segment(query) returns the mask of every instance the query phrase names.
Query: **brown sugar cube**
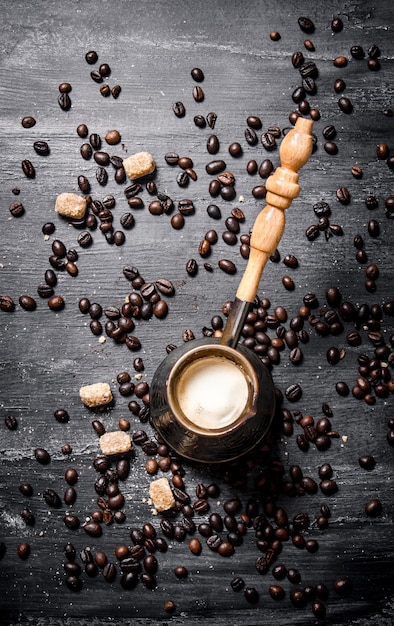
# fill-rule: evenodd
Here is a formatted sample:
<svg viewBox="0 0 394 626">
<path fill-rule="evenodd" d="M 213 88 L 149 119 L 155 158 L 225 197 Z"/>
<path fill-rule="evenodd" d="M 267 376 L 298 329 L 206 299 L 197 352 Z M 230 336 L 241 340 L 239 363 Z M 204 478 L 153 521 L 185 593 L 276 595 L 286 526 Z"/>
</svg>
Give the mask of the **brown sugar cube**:
<svg viewBox="0 0 394 626">
<path fill-rule="evenodd" d="M 165 477 L 153 481 L 150 485 L 149 494 L 155 508 L 159 512 L 169 510 L 175 506 L 175 499 L 170 486 L 168 479 Z"/>
<path fill-rule="evenodd" d="M 83 403 L 84 404 L 89 407 L 93 407 L 102 406 L 107 404 L 112 401 L 113 396 L 110 387 L 108 383 L 99 383 L 101 382 L 81 387 L 79 393 L 80 393 L 80 397 Z"/>
<path fill-rule="evenodd" d="M 86 199 L 76 194 L 72 193 L 65 192 L 58 195 L 55 202 L 55 210 L 58 214 L 75 219 L 81 219 L 85 214 L 87 208 L 87 204 Z"/>
<path fill-rule="evenodd" d="M 132 443 L 130 435 L 123 431 L 114 431 L 103 434 L 100 438 L 100 444 L 101 450 L 104 455 L 112 455 L 124 453 L 130 451 L 132 448 Z"/>
<path fill-rule="evenodd" d="M 146 151 L 136 153 L 123 160 L 123 166 L 127 174 L 132 181 L 139 178 L 150 174 L 154 171 L 156 166 L 153 158 L 151 154 Z"/>
</svg>

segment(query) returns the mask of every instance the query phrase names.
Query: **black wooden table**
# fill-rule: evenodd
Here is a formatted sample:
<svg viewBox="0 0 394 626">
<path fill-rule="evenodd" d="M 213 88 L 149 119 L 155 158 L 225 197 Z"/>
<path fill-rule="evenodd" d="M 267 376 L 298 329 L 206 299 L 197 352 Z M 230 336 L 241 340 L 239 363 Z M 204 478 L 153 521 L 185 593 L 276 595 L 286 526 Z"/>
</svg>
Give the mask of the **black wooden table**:
<svg viewBox="0 0 394 626">
<path fill-rule="evenodd" d="M 369 378 L 371 402 L 354 397 L 360 355 L 380 356 L 374 367 L 392 374 L 392 291 L 393 200 L 393 172 L 385 158 L 377 158 L 376 145 L 385 143 L 393 153 L 393 5 L 388 2 L 331 3 L 239 2 L 53 2 L 41 0 L 32 4 L 2 1 L 1 74 L 0 295 L 4 297 L 0 317 L 0 414 L 1 418 L 0 537 L 0 619 L 1 623 L 72 624 L 104 623 L 329 624 L 393 624 L 393 449 L 389 444 L 389 420 L 393 418 L 391 384 Z M 116 546 L 133 544 L 129 532 L 150 522 L 162 538 L 161 515 L 154 515 L 149 497 L 149 482 L 161 476 L 173 477 L 171 471 L 146 472 L 146 460 L 162 458 L 154 450 L 135 445 L 129 477 L 119 483 L 125 499 L 123 523 L 102 524 L 102 537 L 89 537 L 81 527 L 98 508 L 93 461 L 101 452 L 92 420 L 100 420 L 107 431 L 117 430 L 122 417 L 130 421 L 130 434 L 144 429 L 150 441 L 157 441 L 144 411 L 138 416 L 129 411 L 129 402 L 140 398 L 120 394 L 117 374 L 128 371 L 132 382 L 150 381 L 169 344 L 182 345 L 186 329 L 199 338 L 234 295 L 247 260 L 240 255 L 240 234 L 248 235 L 264 200 L 251 194 L 266 179 L 245 172 L 248 161 L 279 163 L 279 148 L 267 152 L 259 137 L 274 125 L 284 132 L 291 126 L 289 115 L 298 108 L 291 96 L 303 79 L 291 59 L 297 50 L 317 66 L 316 93 L 306 94 L 311 107 L 321 113 L 314 126 L 316 149 L 300 175 L 301 193 L 287 213 L 287 226 L 275 259 L 266 266 L 258 297 L 269 300 L 267 334 L 272 340 L 289 327 L 312 293 L 318 302 L 303 319 L 302 364 L 291 363 L 287 346 L 272 354 L 274 383 L 283 400 L 268 444 L 235 466 L 222 468 L 183 463 L 185 490 L 194 503 L 197 485 L 217 484 L 221 493 L 208 499 L 210 510 L 193 516 L 196 527 L 214 513 L 224 514 L 223 503 L 237 496 L 243 505 L 237 521 L 252 499 L 266 518 L 263 535 L 271 541 L 276 528 L 275 506 L 286 509 L 288 538 L 266 574 L 257 572 L 255 560 L 266 555 L 256 547 L 256 513 L 232 556 L 226 558 L 210 550 L 201 534 L 202 554 L 195 557 L 188 548 L 190 534 L 183 541 L 167 538 L 168 550 L 155 552 L 159 564 L 153 591 L 140 582 L 132 590 L 123 589 Z M 82 297 L 106 307 L 121 307 L 134 289 L 123 273 L 124 266 L 135 266 L 147 283 L 167 278 L 175 285 L 175 296 L 162 296 L 169 306 L 166 318 L 136 319 L 133 333 L 142 342 L 136 353 L 105 334 L 106 315 L 101 315 L 102 335 L 91 334 L 89 314 L 81 314 L 78 304 Z M 116 184 L 113 164 L 105 168 L 110 177 L 105 187 L 96 182 L 96 162 L 82 159 L 76 127 L 82 123 L 103 139 L 102 150 L 122 158 L 149 150 L 158 164 L 154 179 L 160 197 L 173 198 L 175 211 L 154 216 L 148 207 L 158 194 L 148 194 L 143 180 L 140 208 L 129 208 L 124 192 L 128 183 Z M 93 245 L 81 248 L 77 240 L 83 230 L 54 213 L 55 198 L 64 191 L 79 193 L 79 175 L 88 177 L 94 202 L 114 195 L 113 227 L 126 233 L 123 246 L 109 242 L 99 228 L 91 230 Z M 37 292 L 47 272 L 54 239 L 77 251 L 78 277 L 59 268 L 54 292 L 65 300 L 64 309 L 55 312 Z M 312 441 L 305 452 L 296 444 L 307 414 L 317 423 L 323 416 L 323 403 L 332 411 L 328 450 L 319 450 Z M 211 198 L 205 164 L 221 157 L 236 178 L 234 200 Z M 115 399 L 109 409 L 88 410 L 79 399 L 79 387 L 99 381 L 109 383 Z M 113 582 L 86 575 L 80 552 L 104 550 L 118 573 Z M 315 618 L 310 594 L 304 607 L 293 607 L 290 592 L 322 583 L 327 584 L 326 619 Z M 315 554 L 292 544 L 293 516 L 307 512 L 310 522 L 302 536 L 319 541 Z M 74 544 L 82 588 L 75 592 L 66 587 L 64 545 Z M 165 162 L 169 151 L 192 159 L 197 178 L 183 188 L 176 181 L 182 170 Z M 245 213 L 236 245 L 230 247 L 222 238 L 227 218 L 235 207 Z M 318 468 L 329 462 L 339 490 L 331 496 L 322 494 Z M 178 231 L 170 224 L 180 199 L 192 199 L 195 209 Z M 70 507 L 63 502 L 65 469 L 77 469 L 76 502 Z M 326 289 L 335 286 L 356 312 L 350 321 L 338 303 L 326 302 Z M 281 563 L 300 572 L 301 582 L 276 581 L 271 570 Z M 262 118 L 256 147 L 249 145 L 244 137 L 248 115 Z M 237 575 L 260 595 L 253 605 L 229 584 Z M 314 324 L 328 319 L 334 311 L 344 327 L 340 334 L 326 334 Z M 317 494 L 291 480 L 289 469 L 297 465 L 317 486 Z M 304 232 L 319 221 L 314 206 L 325 201 L 332 212 L 321 221 L 314 240 Z M 219 236 L 208 257 L 199 255 L 200 242 L 211 228 Z M 60 83 L 71 83 L 71 108 L 63 111 L 58 102 Z M 112 73 L 98 85 L 89 74 L 107 62 Z M 333 588 L 335 580 L 350 578 L 352 591 L 343 598 Z M 49 487 L 63 499 L 60 508 L 51 508 L 42 496 Z M 379 498 L 383 511 L 374 518 L 365 515 L 365 503 Z M 217 113 L 215 128 L 197 126 L 193 117 Z M 206 138 L 215 133 L 221 146 L 216 158 L 207 153 Z M 67 511 L 79 517 L 81 528 L 72 531 L 62 522 Z M 110 147 L 103 138 L 111 128 L 121 132 L 121 143 Z M 336 130 L 335 146 L 326 146 L 322 130 L 332 124 Z M 34 449 L 44 447 L 52 458 L 47 466 L 36 462 Z M 30 295 L 38 303 L 34 312 L 22 309 L 19 296 Z M 229 275 L 217 267 L 219 259 L 231 259 L 238 271 Z M 267 591 L 272 584 L 282 585 L 286 598 L 276 602 Z M 47 141 L 51 154 L 41 157 L 32 148 L 35 141 Z M 127 231 L 120 224 L 121 214 L 131 211 L 136 225 Z M 297 18 L 309 17 L 316 27 L 313 33 L 302 32 Z M 102 83 L 122 87 L 118 97 L 101 94 Z M 303 396 L 290 403 L 284 391 L 299 384 Z M 36 167 L 35 179 L 24 175 L 21 164 L 26 158 Z M 240 142 L 244 153 L 236 159 L 227 152 L 231 142 Z M 317 525 L 324 504 L 331 512 L 326 529 Z M 222 216 L 217 222 L 206 213 L 209 204 L 219 205 Z M 373 455 L 375 469 L 360 468 L 359 457 Z M 27 560 L 20 559 L 16 551 L 23 541 L 31 546 Z M 192 278 L 185 269 L 188 259 L 196 259 L 199 271 Z M 337 105 L 340 97 L 350 98 L 354 111 L 345 112 Z M 13 217 L 7 207 L 21 201 L 25 214 Z M 176 579 L 173 569 L 183 564 L 189 571 L 187 579 Z M 186 115 L 179 119 L 172 110 L 176 101 L 184 102 Z M 326 350 L 338 348 L 341 360 L 330 365 Z M 68 411 L 69 421 L 61 424 L 53 415 L 58 408 Z M 204 81 L 196 84 L 190 73 L 196 66 L 204 71 Z M 84 57 L 89 50 L 97 50 L 98 62 L 89 66 Z M 32 527 L 20 516 L 27 506 L 35 516 Z M 191 90 L 200 84 L 205 100 L 196 103 Z M 351 46 L 361 46 L 366 56 L 358 60 L 351 55 Z M 31 483 L 33 496 L 21 495 L 19 484 Z M 24 116 L 33 116 L 37 123 L 29 129 L 21 126 Z M 332 20 L 338 12 L 344 28 L 334 33 Z M 349 204 L 338 201 L 337 190 L 350 192 Z M 146 368 L 138 374 L 132 362 L 141 357 Z M 346 89 L 338 94 L 332 85 L 342 77 Z M 284 265 L 287 254 L 297 258 L 297 268 Z M 177 606 L 173 614 L 165 613 L 164 603 L 170 600 Z M 42 226 L 52 221 L 55 232 L 45 237 Z M 347 383 L 349 395 L 338 394 L 337 382 Z M 182 524 L 184 510 L 170 516 L 174 524 Z M 9 415 L 17 419 L 15 431 L 4 425 Z M 294 290 L 285 289 L 283 276 L 293 279 Z M 353 242 L 357 235 L 362 236 L 359 253 Z M 69 455 L 61 452 L 65 443 L 72 447 Z M 359 343 L 347 337 L 358 330 Z"/>
</svg>

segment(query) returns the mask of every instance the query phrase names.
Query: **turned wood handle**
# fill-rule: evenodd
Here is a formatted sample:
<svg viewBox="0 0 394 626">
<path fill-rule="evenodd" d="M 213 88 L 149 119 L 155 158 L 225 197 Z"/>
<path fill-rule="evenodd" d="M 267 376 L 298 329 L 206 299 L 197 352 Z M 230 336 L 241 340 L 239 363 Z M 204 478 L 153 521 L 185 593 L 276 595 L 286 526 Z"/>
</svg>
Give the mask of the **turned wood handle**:
<svg viewBox="0 0 394 626">
<path fill-rule="evenodd" d="M 253 227 L 250 243 L 250 253 L 247 265 L 237 291 L 236 298 L 248 302 L 253 302 L 257 292 L 262 272 L 269 258 L 277 247 L 284 231 L 285 223 L 285 211 L 290 205 L 293 199 L 299 195 L 300 189 L 298 182 L 299 177 L 297 172 L 308 160 L 312 152 L 313 143 L 312 134 L 313 121 L 300 117 L 297 121 L 294 128 L 285 136 L 280 147 L 280 154 L 281 166 L 277 168 L 273 175 L 268 178 L 266 184 L 267 191 L 266 198 L 267 204 L 257 217 Z"/>
</svg>

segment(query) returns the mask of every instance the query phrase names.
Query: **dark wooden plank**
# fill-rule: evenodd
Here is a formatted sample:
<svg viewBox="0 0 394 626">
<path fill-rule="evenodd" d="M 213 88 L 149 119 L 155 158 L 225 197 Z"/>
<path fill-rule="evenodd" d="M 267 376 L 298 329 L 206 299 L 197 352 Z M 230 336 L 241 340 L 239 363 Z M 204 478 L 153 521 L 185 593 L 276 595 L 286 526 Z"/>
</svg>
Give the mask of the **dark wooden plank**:
<svg viewBox="0 0 394 626">
<path fill-rule="evenodd" d="M 101 418 L 107 430 L 117 429 L 120 416 L 130 419 L 132 431 L 142 427 L 153 437 L 153 431 L 128 412 L 128 398 L 119 395 L 115 375 L 126 370 L 134 376 L 132 352 L 108 339 L 103 344 L 89 332 L 89 319 L 80 313 L 77 302 L 83 295 L 100 304 L 121 306 L 132 289 L 121 270 L 125 264 L 135 265 L 149 282 L 167 276 L 177 287 L 166 320 L 136 321 L 136 333 L 142 342 L 143 378 L 150 382 L 168 343 L 182 344 L 182 332 L 190 327 L 198 338 L 225 301 L 233 299 L 245 263 L 237 247 L 228 247 L 221 239 L 225 219 L 233 206 L 241 206 L 247 216 L 240 232 L 248 233 L 264 201 L 252 197 L 252 187 L 263 180 L 245 174 L 247 160 L 270 158 L 277 167 L 280 154 L 245 144 L 246 116 L 260 115 L 265 131 L 271 123 L 287 128 L 289 112 L 296 108 L 290 97 L 301 78 L 290 62 L 293 51 L 300 50 L 319 67 L 318 91 L 309 101 L 322 112 L 315 126 L 318 148 L 300 174 L 301 193 L 287 213 L 287 227 L 279 247 L 280 255 L 295 254 L 300 266 L 294 271 L 279 263 L 268 263 L 258 294 L 287 309 L 286 327 L 297 313 L 305 293 L 314 292 L 323 308 L 327 286 L 338 285 L 344 300 L 371 306 L 392 300 L 392 221 L 385 216 L 384 200 L 393 194 L 392 171 L 376 157 L 376 143 L 387 142 L 393 151 L 393 119 L 382 112 L 392 107 L 394 6 L 345 3 L 340 10 L 345 30 L 334 35 L 331 30 L 332 8 L 307 0 L 295 9 L 286 3 L 232 2 L 203 3 L 179 2 L 133 3 L 117 0 L 111 3 L 53 3 L 42 0 L 30 7 L 13 1 L 4 3 L 0 64 L 2 169 L 0 193 L 0 292 L 16 300 L 25 292 L 37 298 L 37 311 L 0 312 L 0 415 L 1 419 L 0 536 L 7 549 L 0 563 L 1 622 L 48 624 L 156 623 L 277 624 L 315 624 L 310 606 L 294 610 L 288 596 L 295 587 L 285 580 L 286 600 L 276 603 L 267 594 L 273 575 L 260 576 L 256 570 L 256 536 L 250 528 L 232 558 L 221 558 L 204 545 L 201 557 L 193 557 L 185 542 L 170 541 L 169 551 L 159 555 L 158 587 L 150 592 L 140 583 L 135 590 L 124 591 L 117 578 L 113 583 L 83 575 L 83 591 L 74 594 L 65 587 L 63 546 L 71 540 L 76 548 L 104 549 L 115 564 L 115 546 L 130 543 L 129 530 L 150 520 L 158 530 L 160 517 L 153 516 L 147 494 L 151 477 L 145 472 L 146 455 L 137 446 L 128 480 L 120 486 L 126 498 L 126 523 L 105 528 L 100 540 L 67 530 L 62 521 L 66 508 L 48 510 L 41 493 L 49 487 L 65 492 L 64 470 L 71 465 L 78 469 L 77 500 L 72 509 L 84 521 L 96 507 L 94 459 L 100 449 L 90 421 Z M 286 349 L 272 372 L 275 384 L 282 392 L 295 381 L 302 386 L 303 396 L 297 404 L 283 403 L 287 409 L 320 418 L 323 401 L 333 409 L 332 427 L 340 434 L 326 452 L 300 452 L 295 440 L 302 428 L 295 423 L 293 436 L 276 434 L 269 459 L 254 457 L 246 486 L 233 486 L 220 470 L 185 464 L 185 485 L 193 500 L 197 484 L 219 483 L 221 495 L 210 502 L 211 510 L 223 513 L 223 502 L 230 497 L 266 499 L 255 481 L 273 457 L 281 459 L 288 480 L 290 465 L 301 464 L 304 474 L 319 481 L 318 467 L 331 462 L 339 489 L 335 495 L 277 496 L 277 504 L 286 508 L 289 518 L 306 511 L 313 521 L 305 536 L 318 539 L 320 550 L 312 555 L 286 541 L 277 560 L 302 572 L 301 587 L 323 581 L 330 587 L 326 624 L 389 625 L 393 619 L 393 455 L 386 439 L 388 419 L 393 415 L 392 395 L 369 406 L 351 396 L 341 398 L 334 389 L 339 379 L 355 385 L 358 353 L 374 354 L 364 327 L 360 347 L 348 346 L 345 334 L 355 327 L 349 322 L 339 337 L 318 337 L 306 320 L 309 343 L 303 346 L 304 361 L 298 368 L 290 363 Z M 152 198 L 143 191 L 144 209 L 135 212 L 136 224 L 122 247 L 109 246 L 97 229 L 91 249 L 79 248 L 76 230 L 54 214 L 54 200 L 61 191 L 77 191 L 77 175 L 88 175 L 95 199 L 112 192 L 116 198 L 115 223 L 128 207 L 122 189 L 112 179 L 104 189 L 95 182 L 95 163 L 81 160 L 76 126 L 83 121 L 102 137 L 109 128 L 119 128 L 123 143 L 109 151 L 123 157 L 143 149 L 150 150 L 158 163 L 156 179 L 159 190 L 175 200 L 191 197 L 197 209 L 180 232 L 172 229 L 169 216 L 153 217 L 146 208 Z M 220 154 L 236 177 L 237 201 L 212 200 L 208 192 L 206 140 L 211 131 L 195 127 L 193 115 L 217 112 L 216 132 L 221 142 Z M 66 309 L 55 314 L 35 292 L 44 277 L 54 235 L 79 252 L 77 279 L 59 271 L 57 291 L 65 297 Z M 80 405 L 79 386 L 99 380 L 109 381 L 115 395 L 114 408 L 94 413 Z M 83 57 L 88 49 L 97 49 L 100 62 L 108 62 L 113 70 L 108 83 L 123 86 L 118 100 L 102 98 Z M 331 223 L 343 225 L 344 236 L 307 242 L 304 229 L 317 220 L 312 207 L 321 199 L 331 204 Z M 175 183 L 178 170 L 165 165 L 164 154 L 170 150 L 192 158 L 199 179 L 183 190 Z M 380 266 L 376 293 L 365 291 L 365 266 L 355 261 L 354 235 L 363 235 L 369 262 Z M 369 72 L 366 61 L 350 59 L 351 45 L 380 46 L 382 71 Z M 220 238 L 208 259 L 215 271 L 206 272 L 197 247 L 208 228 L 217 228 Z M 350 116 L 340 112 L 332 85 L 337 77 L 343 77 L 355 109 Z M 250 606 L 229 584 L 237 574 L 260 592 L 260 602 Z M 193 102 L 190 70 L 197 65 L 204 70 L 204 103 Z M 338 155 L 330 156 L 323 149 L 322 128 L 331 122 L 337 128 Z M 72 110 L 63 113 L 57 104 L 58 83 L 67 80 L 72 83 Z M 353 579 L 353 593 L 341 599 L 332 590 L 333 582 L 344 575 Z M 8 209 L 16 185 L 27 212 L 21 219 L 11 218 Z M 363 504 L 372 497 L 381 498 L 384 513 L 373 521 L 366 517 Z M 347 355 L 335 366 L 327 366 L 326 351 L 332 345 L 345 349 Z M 320 532 L 315 521 L 324 502 L 332 509 L 328 529 Z M 234 260 L 238 269 L 236 276 L 225 275 L 216 267 L 220 257 Z M 360 470 L 358 459 L 364 453 L 374 454 L 377 464 L 372 473 Z M 35 181 L 24 178 L 19 164 L 28 157 L 38 169 Z M 38 465 L 32 452 L 41 445 L 53 455 L 48 467 Z M 52 153 L 46 158 L 35 155 L 32 145 L 36 139 L 48 140 Z M 315 21 L 315 33 L 305 36 L 296 22 L 301 14 Z M 19 511 L 28 504 L 37 518 L 34 528 L 25 527 Z M 217 224 L 205 211 L 211 201 L 220 205 L 224 218 Z M 15 555 L 21 540 L 31 543 L 31 555 L 25 563 Z M 226 149 L 233 140 L 242 142 L 244 155 L 232 160 Z M 71 422 L 61 425 L 52 417 L 55 408 L 68 408 Z M 349 187 L 351 203 L 344 207 L 336 200 L 336 188 Z M 381 330 L 388 345 L 393 331 L 392 318 L 384 314 Z M 185 102 L 187 115 L 180 121 L 170 109 L 176 99 Z M 201 269 L 192 279 L 184 271 L 187 259 L 196 258 Z M 366 225 L 372 217 L 380 222 L 381 235 L 369 238 Z M 22 498 L 17 485 L 27 480 L 34 486 L 34 497 Z M 173 567 L 185 563 L 190 575 L 184 582 L 174 578 Z M 46 241 L 40 228 L 46 221 L 55 221 L 56 233 Z M 10 413 L 18 418 L 18 430 L 10 432 L 2 422 Z M 348 56 L 349 65 L 339 70 L 331 62 L 339 53 Z M 36 127 L 22 129 L 20 119 L 27 114 L 37 117 Z M 286 273 L 295 278 L 295 291 L 286 291 L 281 282 Z M 365 206 L 366 195 L 377 195 L 379 207 L 372 211 Z M 354 163 L 363 167 L 363 179 L 355 180 L 349 170 Z M 162 606 L 170 598 L 178 607 L 170 618 Z M 74 448 L 70 459 L 62 455 L 60 447 L 67 442 Z M 309 36 L 316 50 L 308 53 L 302 43 Z M 269 40 L 272 29 L 282 34 L 279 42 Z M 194 517 L 197 524 L 208 515 Z"/>
</svg>

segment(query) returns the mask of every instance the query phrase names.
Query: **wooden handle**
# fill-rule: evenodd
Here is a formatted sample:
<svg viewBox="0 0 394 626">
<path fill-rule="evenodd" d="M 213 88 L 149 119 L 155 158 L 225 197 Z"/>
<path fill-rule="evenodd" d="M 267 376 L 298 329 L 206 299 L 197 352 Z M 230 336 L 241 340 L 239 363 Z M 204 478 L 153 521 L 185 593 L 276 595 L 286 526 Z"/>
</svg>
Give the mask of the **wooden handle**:
<svg viewBox="0 0 394 626">
<path fill-rule="evenodd" d="M 277 168 L 274 174 L 268 178 L 266 184 L 267 192 L 266 196 L 267 204 L 257 217 L 253 227 L 250 243 L 250 253 L 247 265 L 237 291 L 236 297 L 244 301 L 253 302 L 257 292 L 262 272 L 269 258 L 277 247 L 284 231 L 285 223 L 285 211 L 290 205 L 293 199 L 299 195 L 300 189 L 298 182 L 299 177 L 297 172 L 308 160 L 312 152 L 313 143 L 312 134 L 313 121 L 299 117 L 294 128 L 286 135 L 281 144 L 280 151 L 281 166 Z"/>
</svg>

